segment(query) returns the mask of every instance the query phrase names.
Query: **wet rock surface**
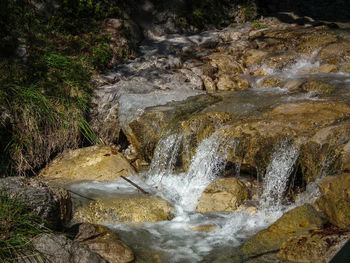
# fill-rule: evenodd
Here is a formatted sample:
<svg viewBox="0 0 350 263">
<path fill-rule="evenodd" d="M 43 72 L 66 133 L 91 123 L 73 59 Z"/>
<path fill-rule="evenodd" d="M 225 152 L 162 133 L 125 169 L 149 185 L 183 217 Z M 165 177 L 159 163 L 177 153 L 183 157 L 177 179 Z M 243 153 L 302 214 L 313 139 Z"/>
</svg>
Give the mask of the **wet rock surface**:
<svg viewBox="0 0 350 263">
<path fill-rule="evenodd" d="M 98 200 L 76 209 L 75 218 L 81 221 L 97 223 L 108 222 L 160 222 L 153 225 L 141 224 L 149 233 L 133 229 L 134 233 L 153 245 L 145 250 L 139 240 L 128 239 L 140 250 L 135 252 L 141 262 L 200 262 L 212 250 L 207 262 L 241 262 L 243 257 L 248 262 L 276 262 L 288 260 L 298 262 L 322 262 L 347 238 L 347 234 L 325 233 L 324 224 L 327 220 L 339 227 L 348 229 L 347 210 L 348 204 L 347 173 L 349 169 L 350 110 L 349 89 L 349 34 L 343 29 L 333 30 L 330 26 L 313 24 L 311 20 L 304 26 L 282 23 L 272 19 L 261 19 L 259 23 L 242 25 L 234 24 L 228 28 L 190 36 L 170 35 L 166 38 L 143 42 L 136 58 L 118 66 L 103 77 L 103 85 L 96 90 L 91 124 L 105 143 L 124 144 L 122 152 L 139 171 L 150 166 L 150 171 L 142 175 L 147 188 L 149 177 L 158 181 L 153 185 L 169 202 L 153 196 L 132 196 Z M 253 182 L 247 189 L 238 182 L 228 183 L 226 178 L 214 181 L 218 176 L 238 174 Z M 228 248 L 237 246 L 253 232 L 266 228 L 255 235 L 243 245 L 243 255 L 235 249 L 233 257 L 229 255 Z M 224 216 L 212 211 L 233 211 L 245 200 L 248 208 L 232 212 L 235 216 L 222 223 Z M 292 209 L 267 228 L 276 218 L 277 214 L 290 209 L 294 200 L 299 207 Z M 316 204 L 317 211 L 310 205 L 302 205 L 319 197 L 318 182 L 321 195 Z M 217 247 L 225 235 L 230 246 Z M 184 227 L 184 221 L 196 222 L 190 227 Z M 197 193 L 200 189 L 204 192 L 201 199 Z M 320 177 L 339 175 L 317 181 Z M 196 206 L 198 211 L 212 213 L 195 214 Z M 308 252 L 302 249 L 303 245 L 309 247 Z M 155 244 L 154 235 L 161 241 Z M 163 244 L 170 250 L 164 253 Z M 126 237 L 128 232 L 118 230 Z M 170 255 L 176 247 L 176 256 Z M 192 198 L 183 197 L 186 192 Z M 223 182 L 219 187 L 216 182 Z M 216 223 L 211 224 L 212 217 Z M 176 233 L 169 234 L 170 229 Z"/>
<path fill-rule="evenodd" d="M 197 211 L 201 213 L 206 212 L 223 211 L 233 211 L 237 209 L 248 197 L 248 190 L 246 186 L 242 182 L 235 178 L 223 178 L 216 180 L 207 187 L 200 198 L 197 208 Z"/>
<path fill-rule="evenodd" d="M 350 189 L 350 174 L 345 174 L 345 173 L 338 176 L 329 176 L 324 178 L 318 183 L 322 196 L 318 199 L 317 204 L 318 209 L 325 213 L 330 222 L 341 228 L 345 229 L 350 230 L 350 223 L 349 219 L 350 207 L 349 203 Z"/>
<path fill-rule="evenodd" d="M 173 217 L 173 208 L 169 202 L 157 196 L 139 195 L 129 196 L 121 196 L 118 198 L 103 200 L 99 200 L 93 201 L 86 206 L 81 207 L 76 210 L 73 216 L 73 219 L 83 222 L 87 222 L 96 224 L 122 222 L 134 223 L 149 222 L 155 222 L 167 220 L 171 220 Z"/>
<path fill-rule="evenodd" d="M 279 219 L 268 228 L 259 232 L 245 243 L 243 247 L 243 253 L 249 255 L 257 255 L 275 251 L 280 249 L 281 244 L 292 236 L 299 235 L 304 232 L 311 230 L 321 229 L 324 222 L 322 218 L 317 214 L 316 210 L 309 205 L 298 207 L 286 213 Z"/>
<path fill-rule="evenodd" d="M 331 226 L 325 229 L 312 231 L 296 237 L 292 237 L 282 244 L 281 249 L 277 255 L 277 258 L 283 261 L 298 262 L 316 262 L 325 263 L 330 261 L 333 257 L 339 250 L 347 241 L 350 237 L 349 233 Z"/>
</svg>

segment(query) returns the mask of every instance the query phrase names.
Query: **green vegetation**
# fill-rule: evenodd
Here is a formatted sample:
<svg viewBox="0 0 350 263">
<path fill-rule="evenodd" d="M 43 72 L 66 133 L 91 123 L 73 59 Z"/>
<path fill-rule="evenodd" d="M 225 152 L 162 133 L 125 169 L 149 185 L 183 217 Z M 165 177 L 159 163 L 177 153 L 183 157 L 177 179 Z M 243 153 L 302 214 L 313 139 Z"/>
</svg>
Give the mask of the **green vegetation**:
<svg viewBox="0 0 350 263">
<path fill-rule="evenodd" d="M 258 23 L 260 22 L 255 21 L 255 23 L 254 21 L 252 25 L 255 27 L 253 28 L 260 29 L 268 28 L 268 26 L 263 24 Z"/>
<path fill-rule="evenodd" d="M 250 7 L 252 5 L 251 1 L 243 0 L 219 0 L 215 1 L 211 0 L 186 0 L 184 8 L 178 15 L 175 20 L 175 23 L 180 27 L 185 27 L 191 25 L 193 25 L 200 29 L 204 28 L 208 25 L 220 26 L 225 24 L 228 25 L 233 21 L 226 21 L 231 5 L 241 5 L 241 10 L 242 14 L 238 14 L 246 20 L 254 19 L 256 14 L 254 9 Z"/>
<path fill-rule="evenodd" d="M 17 262 L 16 258 L 20 255 L 32 256 L 33 255 L 39 256 L 32 247 L 30 239 L 39 234 L 44 232 L 48 232 L 49 230 L 43 227 L 42 219 L 38 216 L 33 214 L 25 204 L 17 198 L 12 198 L 6 194 L 6 192 L 3 188 L 0 192 L 0 262 Z"/>
<path fill-rule="evenodd" d="M 28 0 L 3 0 L 0 4 L 0 63 L 0 153 L 2 157 L 0 161 L 0 176 L 15 173 L 22 173 L 34 172 L 47 162 L 52 155 L 59 152 L 68 147 L 77 147 L 84 143 L 93 143 L 97 141 L 96 136 L 90 128 L 86 118 L 89 108 L 89 103 L 93 88 L 89 81 L 94 73 L 108 67 L 113 55 L 110 45 L 110 35 L 100 32 L 101 22 L 106 18 L 120 16 L 120 1 L 106 0 L 63 0 L 60 7 L 55 11 L 53 15 L 39 10 Z M 27 55 L 18 57 L 18 49 L 21 45 L 26 47 Z M 120 58 L 128 56 L 130 49 L 121 47 Z M 39 4 L 40 0 L 33 1 Z"/>
</svg>

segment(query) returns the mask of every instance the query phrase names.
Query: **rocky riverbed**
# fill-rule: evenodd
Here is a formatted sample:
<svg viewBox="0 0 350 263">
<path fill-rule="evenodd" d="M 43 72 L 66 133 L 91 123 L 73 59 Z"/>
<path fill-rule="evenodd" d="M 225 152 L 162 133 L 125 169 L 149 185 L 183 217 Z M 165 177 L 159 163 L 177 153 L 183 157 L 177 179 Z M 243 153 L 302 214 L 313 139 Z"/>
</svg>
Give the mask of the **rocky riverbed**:
<svg viewBox="0 0 350 263">
<path fill-rule="evenodd" d="M 120 261 L 100 253 L 100 257 L 109 262 L 246 262 L 327 262 L 350 237 L 350 176 L 349 172 L 350 136 L 350 32 L 348 28 L 334 28 L 326 24 L 285 24 L 271 18 L 252 24 L 233 24 L 227 28 L 189 36 L 173 35 L 146 41 L 141 46 L 136 58 L 120 65 L 96 80 L 100 84 L 96 91 L 91 124 L 106 146 L 94 146 L 64 153 L 58 157 L 42 171 L 39 178 L 52 187 L 64 187 L 73 196 L 73 222 L 85 222 L 87 232 L 102 231 L 108 238 L 101 242 L 112 249 L 111 244 L 118 243 L 107 228 L 89 224 L 102 224 L 113 230 L 131 249 L 122 244 L 126 260 Z M 75 241 L 99 253 L 89 238 L 78 234 Z M 125 181 L 126 177 L 148 193 L 143 193 L 129 182 Z"/>
</svg>

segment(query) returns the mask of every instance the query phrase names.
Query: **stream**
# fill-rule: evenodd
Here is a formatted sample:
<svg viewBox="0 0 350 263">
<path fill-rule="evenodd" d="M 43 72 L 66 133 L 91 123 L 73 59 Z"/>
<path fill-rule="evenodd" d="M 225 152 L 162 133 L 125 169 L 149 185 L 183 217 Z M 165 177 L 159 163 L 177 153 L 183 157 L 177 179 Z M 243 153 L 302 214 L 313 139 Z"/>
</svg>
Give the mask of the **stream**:
<svg viewBox="0 0 350 263">
<path fill-rule="evenodd" d="M 197 213 L 196 208 L 203 191 L 216 179 L 222 176 L 227 165 L 228 151 L 232 154 L 241 143 L 240 138 L 223 136 L 223 130 L 230 128 L 218 122 L 213 132 L 198 143 L 187 170 L 177 170 L 177 161 L 183 150 L 184 134 L 179 130 L 164 131 L 155 147 L 152 160 L 148 170 L 128 178 L 148 192 L 169 201 L 174 208 L 174 218 L 169 221 L 134 223 L 107 223 L 106 225 L 115 231 L 122 240 L 132 248 L 136 256 L 136 262 L 167 262 L 171 263 L 218 262 L 241 262 L 245 259 L 239 249 L 245 240 L 270 225 L 283 215 L 286 211 L 315 199 L 319 194 L 316 182 L 312 182 L 291 201 L 284 194 L 300 157 L 300 146 L 308 135 L 298 135 L 298 139 L 291 139 L 287 136 L 273 145 L 273 151 L 266 167 L 249 178 L 240 172 L 241 163 L 235 163 L 234 172 L 230 175 L 238 178 L 245 182 L 250 181 L 260 186 L 251 193 L 245 205 L 254 209 L 243 209 L 231 212 Z M 121 65 L 105 76 L 110 82 L 113 78 L 114 83 L 100 87 L 97 93 L 99 100 L 99 118 L 104 120 L 111 117 L 110 111 L 115 103 L 119 103 L 119 118 L 121 127 L 126 130 L 132 121 L 142 118 L 142 114 L 153 107 L 165 106 L 176 101 L 184 101 L 189 97 L 204 95 L 202 84 L 191 70 L 178 68 L 186 63 L 175 55 L 179 52 L 191 52 L 200 57 L 207 56 L 212 47 L 222 42 L 219 36 L 223 32 L 213 31 L 199 35 L 184 37 L 176 36 L 160 41 L 152 41 L 142 45 L 138 58 Z M 299 55 L 289 64 L 280 68 L 272 68 L 266 64 L 258 67 L 268 73 L 256 77 L 252 72 L 259 66 L 250 66 L 246 75 L 250 88 L 236 91 L 218 91 L 219 101 L 204 108 L 200 113 L 224 112 L 232 114 L 236 123 L 245 118 L 261 118 L 263 112 L 288 103 L 333 101 L 348 103 L 347 95 L 350 90 L 350 74 L 342 71 L 324 73 L 315 71 L 322 63 L 318 60 L 319 48 L 307 56 Z M 137 189 L 122 179 L 111 182 L 83 182 L 70 185 L 69 189 L 86 197 L 106 199 L 142 195 Z M 298 80 L 307 81 L 321 81 L 336 87 L 333 93 L 321 93 L 313 90 L 299 91 L 289 90 L 285 83 Z M 267 87 L 261 84 L 266 78 L 279 78 L 283 84 Z M 238 27 L 234 29 L 226 29 L 240 34 L 249 34 L 249 28 Z M 187 60 L 187 67 L 196 67 Z M 318 178 L 328 175 L 326 170 Z"/>
</svg>

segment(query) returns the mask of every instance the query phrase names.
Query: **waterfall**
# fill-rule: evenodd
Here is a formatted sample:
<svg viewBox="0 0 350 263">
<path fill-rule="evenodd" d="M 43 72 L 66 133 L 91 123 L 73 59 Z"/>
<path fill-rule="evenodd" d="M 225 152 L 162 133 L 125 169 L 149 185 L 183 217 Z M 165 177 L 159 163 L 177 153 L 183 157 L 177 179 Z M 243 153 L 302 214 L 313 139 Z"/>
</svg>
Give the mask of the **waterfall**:
<svg viewBox="0 0 350 263">
<path fill-rule="evenodd" d="M 182 187 L 181 192 L 182 199 L 181 200 L 181 206 L 186 208 L 186 210 L 192 211 L 195 209 L 199 199 L 202 193 L 209 184 L 222 172 L 225 167 L 226 163 L 226 156 L 227 149 L 230 144 L 223 141 L 219 139 L 218 133 L 214 133 L 208 139 L 204 139 L 198 147 L 195 155 L 192 159 L 190 167 L 188 172 L 186 176 L 187 180 L 186 184 Z"/>
<path fill-rule="evenodd" d="M 287 140 L 283 140 L 278 146 L 266 171 L 263 183 L 263 192 L 260 201 L 260 207 L 272 211 L 279 210 L 282 204 L 283 193 L 286 189 L 290 176 L 293 171 L 294 165 L 299 155 L 299 151 L 292 143 Z"/>
<path fill-rule="evenodd" d="M 191 165 L 186 173 L 174 174 L 173 166 L 178 154 L 181 142 L 182 135 L 171 135 L 161 140 L 158 144 L 150 170 L 147 174 L 147 183 L 155 185 L 160 189 L 165 197 L 173 201 L 181 210 L 190 211 L 194 211 L 198 202 L 200 196 L 204 190 L 223 170 L 226 164 L 226 154 L 228 147 L 235 145 L 234 141 L 229 142 L 222 139 L 216 131 L 208 138 L 202 141 L 199 145 L 194 156 L 191 161 Z"/>
<path fill-rule="evenodd" d="M 155 149 L 153 159 L 149 170 L 147 174 L 151 176 L 153 180 L 154 184 L 160 183 L 164 175 L 168 174 L 173 173 L 181 145 L 182 141 L 182 135 L 180 132 L 179 134 L 163 135 L 159 141 Z"/>
</svg>

